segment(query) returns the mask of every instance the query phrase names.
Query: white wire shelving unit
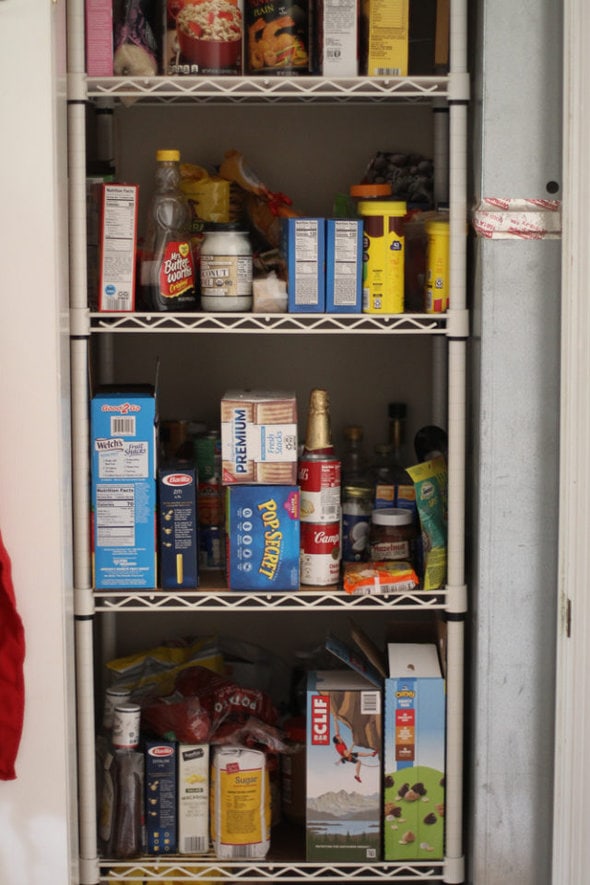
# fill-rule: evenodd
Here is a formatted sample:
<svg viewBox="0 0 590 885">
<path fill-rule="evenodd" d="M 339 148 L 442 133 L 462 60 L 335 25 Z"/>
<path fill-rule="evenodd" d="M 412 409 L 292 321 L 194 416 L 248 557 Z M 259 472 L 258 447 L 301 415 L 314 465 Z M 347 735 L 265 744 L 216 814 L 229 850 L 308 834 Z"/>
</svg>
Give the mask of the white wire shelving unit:
<svg viewBox="0 0 590 885">
<path fill-rule="evenodd" d="M 466 62 L 467 32 L 467 0 L 451 0 L 450 41 L 450 72 L 444 76 L 328 80 L 321 77 L 271 78 L 256 77 L 88 78 L 85 72 L 84 39 L 84 0 L 70 0 L 68 7 L 68 76 L 70 296 L 75 614 L 78 746 L 80 885 L 120 882 L 185 882 L 203 880 L 216 883 L 307 882 L 464 882 L 463 827 L 463 647 L 467 594 L 464 569 L 465 367 L 468 320 L 465 290 L 465 245 L 468 76 Z M 449 437 L 448 561 L 447 586 L 434 594 L 417 591 L 379 596 L 350 596 L 333 587 L 318 591 L 304 588 L 293 594 L 240 593 L 226 590 L 219 578 L 202 577 L 200 590 L 180 594 L 161 591 L 95 591 L 91 585 L 88 478 L 90 471 L 87 371 L 92 338 L 122 334 L 153 334 L 426 335 L 445 348 L 447 426 Z M 126 861 L 98 856 L 94 740 L 94 619 L 114 614 L 165 611 L 207 612 L 244 611 L 258 614 L 327 611 L 390 613 L 439 611 L 447 621 L 446 687 L 447 691 L 446 837 L 445 860 L 432 862 L 380 862 L 353 864 L 307 863 L 300 857 L 290 857 L 273 847 L 265 861 L 224 862 L 208 856 L 143 857 Z M 181 105 L 228 104 L 305 105 L 422 103 L 446 112 L 435 116 L 435 158 L 444 195 L 449 200 L 451 236 L 451 309 L 444 315 L 409 314 L 381 317 L 367 315 L 217 314 L 103 314 L 89 311 L 86 284 L 86 106 L 89 101 L 108 106 L 136 104 Z"/>
</svg>

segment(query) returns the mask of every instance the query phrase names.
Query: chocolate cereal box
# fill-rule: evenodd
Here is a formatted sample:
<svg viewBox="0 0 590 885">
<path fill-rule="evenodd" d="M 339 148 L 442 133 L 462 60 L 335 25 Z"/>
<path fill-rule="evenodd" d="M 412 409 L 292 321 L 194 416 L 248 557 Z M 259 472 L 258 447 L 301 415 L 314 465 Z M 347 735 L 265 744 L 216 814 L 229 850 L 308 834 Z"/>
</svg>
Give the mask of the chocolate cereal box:
<svg viewBox="0 0 590 885">
<path fill-rule="evenodd" d="M 223 485 L 242 484 L 291 485 L 297 483 L 297 411 L 295 394 L 291 392 L 256 390 L 232 390 L 225 393 L 221 402 L 221 435 L 222 479 Z"/>
</svg>

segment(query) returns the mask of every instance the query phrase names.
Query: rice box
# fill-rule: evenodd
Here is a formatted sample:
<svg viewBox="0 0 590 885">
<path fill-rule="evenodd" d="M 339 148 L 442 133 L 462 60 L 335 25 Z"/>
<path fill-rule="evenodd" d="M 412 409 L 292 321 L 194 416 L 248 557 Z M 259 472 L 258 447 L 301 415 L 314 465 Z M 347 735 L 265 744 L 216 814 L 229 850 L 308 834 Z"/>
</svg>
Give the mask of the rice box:
<svg viewBox="0 0 590 885">
<path fill-rule="evenodd" d="M 295 484 L 297 480 L 297 407 L 295 394 L 287 391 L 245 390 L 230 390 L 223 395 L 221 403 L 221 438 L 222 482 L 226 485 L 237 483 L 253 483 L 282 485 Z"/>
<path fill-rule="evenodd" d="M 138 385 L 133 387 L 105 387 L 98 390 L 91 400 L 91 491 L 94 586 L 98 589 L 156 588 L 156 400 L 154 387 Z"/>
<path fill-rule="evenodd" d="M 149 854 L 157 855 L 175 853 L 177 849 L 177 767 L 178 751 L 176 742 L 158 739 L 145 741 L 145 823 L 147 850 Z"/>
<path fill-rule="evenodd" d="M 384 859 L 389 861 L 434 860 L 444 857 L 445 689 L 436 646 L 428 643 L 393 643 L 388 645 L 388 662 L 389 676 L 385 682 L 384 791 Z"/>
<path fill-rule="evenodd" d="M 307 687 L 307 730 L 306 753 L 307 766 L 306 833 L 306 856 L 308 861 L 329 862 L 354 862 L 377 861 L 381 859 L 382 777 L 381 755 L 382 739 L 382 717 L 381 690 L 358 673 L 344 670 L 309 672 Z"/>
<path fill-rule="evenodd" d="M 299 488 L 295 486 L 236 486 L 227 486 L 226 515 L 227 561 L 226 565 L 228 586 L 236 590 L 297 590 L 299 586 L 300 533 L 299 512 Z"/>
</svg>

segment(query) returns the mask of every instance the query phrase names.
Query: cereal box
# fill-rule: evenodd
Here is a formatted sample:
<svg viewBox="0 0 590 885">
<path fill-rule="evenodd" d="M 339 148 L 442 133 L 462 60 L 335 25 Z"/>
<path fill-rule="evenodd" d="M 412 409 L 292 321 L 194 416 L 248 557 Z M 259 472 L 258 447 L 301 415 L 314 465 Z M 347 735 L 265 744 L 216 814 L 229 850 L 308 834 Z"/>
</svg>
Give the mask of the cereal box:
<svg viewBox="0 0 590 885">
<path fill-rule="evenodd" d="M 429 860 L 440 859 L 444 857 L 445 690 L 436 645 L 427 643 L 393 643 L 388 645 L 388 662 L 389 676 L 385 682 L 384 791 L 384 859 L 392 861 Z"/>
<path fill-rule="evenodd" d="M 100 248 L 98 305 L 99 311 L 133 311 L 135 307 L 137 228 L 138 212 L 138 186 L 118 183 L 104 183 L 102 187 L 100 221 Z"/>
<path fill-rule="evenodd" d="M 156 401 L 154 387 L 138 385 L 133 387 L 105 387 L 98 390 L 91 400 L 91 495 L 94 586 L 99 589 L 156 588 Z"/>
<path fill-rule="evenodd" d="M 307 694 L 307 746 L 306 855 L 308 861 L 329 862 L 373 862 L 381 859 L 382 785 L 381 775 L 382 719 L 381 690 L 355 671 L 314 671 L 308 675 Z"/>
<path fill-rule="evenodd" d="M 227 559 L 227 578 L 229 588 L 239 590 L 297 590 L 299 586 L 300 531 L 299 514 L 299 488 L 295 486 L 275 486 L 237 485 L 227 487 L 226 515 Z"/>
<path fill-rule="evenodd" d="M 221 436 L 222 482 L 226 485 L 238 483 L 251 483 L 286 485 L 295 484 L 297 480 L 297 410 L 295 394 L 290 392 L 255 390 L 232 390 L 225 393 L 221 402 Z"/>
</svg>

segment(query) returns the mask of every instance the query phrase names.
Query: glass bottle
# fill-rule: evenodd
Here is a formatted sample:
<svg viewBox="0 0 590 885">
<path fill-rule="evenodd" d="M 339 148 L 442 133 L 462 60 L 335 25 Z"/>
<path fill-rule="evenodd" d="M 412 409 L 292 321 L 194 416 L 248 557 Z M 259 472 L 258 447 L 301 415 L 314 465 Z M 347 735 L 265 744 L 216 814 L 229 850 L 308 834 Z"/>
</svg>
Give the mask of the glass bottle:
<svg viewBox="0 0 590 885">
<path fill-rule="evenodd" d="M 180 155 L 178 150 L 158 150 L 156 154 L 155 188 L 147 218 L 147 229 L 141 264 L 141 282 L 143 307 L 147 310 L 162 311 L 174 311 L 195 310 L 197 306 L 193 260 L 189 233 L 190 223 L 190 209 L 180 189 Z"/>
<path fill-rule="evenodd" d="M 304 454 L 314 454 L 319 455 L 324 454 L 330 456 L 334 454 L 334 446 L 332 440 L 329 395 L 327 390 L 315 387 L 311 392 L 310 396 L 304 448 Z"/>
<path fill-rule="evenodd" d="M 343 429 L 344 444 L 342 452 L 342 477 L 343 483 L 353 480 L 368 479 L 368 458 L 365 451 L 363 439 L 364 435 L 362 426 L 358 425 L 348 425 Z"/>
</svg>

